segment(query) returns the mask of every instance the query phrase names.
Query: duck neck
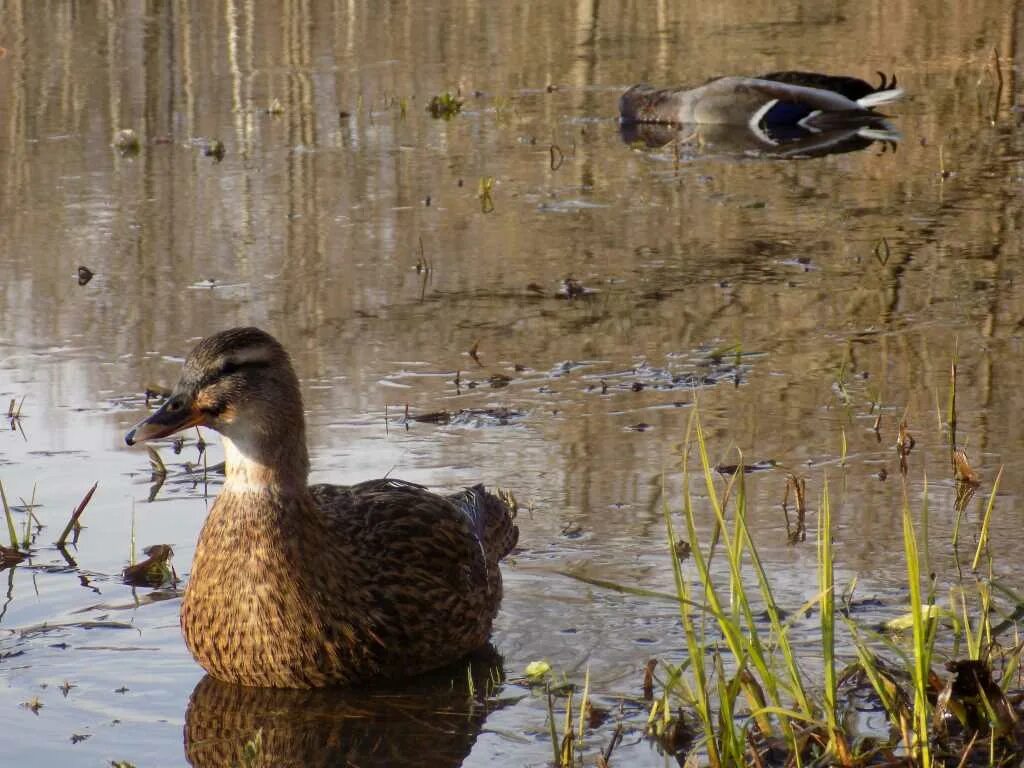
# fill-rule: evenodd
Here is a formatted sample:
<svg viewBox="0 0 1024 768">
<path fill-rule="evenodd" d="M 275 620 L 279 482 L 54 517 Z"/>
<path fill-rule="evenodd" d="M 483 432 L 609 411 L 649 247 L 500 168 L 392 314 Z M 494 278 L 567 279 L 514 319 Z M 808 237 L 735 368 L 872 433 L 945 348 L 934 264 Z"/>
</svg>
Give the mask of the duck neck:
<svg viewBox="0 0 1024 768">
<path fill-rule="evenodd" d="M 248 492 L 292 495 L 306 492 L 309 462 L 304 429 L 300 422 L 299 426 L 293 429 L 286 439 L 281 439 L 281 435 L 248 434 L 244 435 L 222 435 L 225 453 L 225 492 L 240 493 Z"/>
</svg>

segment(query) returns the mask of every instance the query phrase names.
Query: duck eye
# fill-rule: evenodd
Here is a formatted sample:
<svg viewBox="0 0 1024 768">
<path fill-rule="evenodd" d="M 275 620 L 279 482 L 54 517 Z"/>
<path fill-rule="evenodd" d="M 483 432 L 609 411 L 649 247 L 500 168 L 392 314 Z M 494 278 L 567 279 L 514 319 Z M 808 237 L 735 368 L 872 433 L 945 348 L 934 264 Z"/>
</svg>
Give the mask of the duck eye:
<svg viewBox="0 0 1024 768">
<path fill-rule="evenodd" d="M 221 375 L 224 376 L 230 375 L 234 373 L 239 369 L 239 365 L 235 362 L 229 360 L 224 363 L 221 369 Z"/>
<path fill-rule="evenodd" d="M 181 398 L 176 397 L 168 402 L 167 407 L 168 412 L 175 412 L 181 409 L 182 405 Z"/>
</svg>

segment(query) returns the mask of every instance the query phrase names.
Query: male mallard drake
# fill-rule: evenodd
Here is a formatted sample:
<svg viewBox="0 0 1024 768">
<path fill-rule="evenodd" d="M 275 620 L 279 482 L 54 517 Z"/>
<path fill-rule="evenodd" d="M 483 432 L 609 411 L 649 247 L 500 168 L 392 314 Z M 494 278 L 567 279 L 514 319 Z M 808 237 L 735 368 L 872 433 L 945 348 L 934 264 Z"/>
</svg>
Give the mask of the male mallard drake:
<svg viewBox="0 0 1024 768">
<path fill-rule="evenodd" d="M 285 350 L 272 336 L 256 328 L 235 328 L 203 339 L 187 357 L 182 374 L 165 404 L 125 435 L 128 445 L 167 436 L 193 425 L 208 426 L 223 435 L 227 477 L 202 529 L 181 609 L 181 623 L 187 646 L 200 665 L 219 680 L 246 685 L 301 688 L 353 683 L 374 678 L 399 678 L 440 667 L 486 644 L 502 595 L 499 562 L 518 542 L 514 503 L 475 486 L 448 497 L 435 494 L 417 485 L 387 478 L 351 486 L 307 485 L 309 467 L 302 400 L 298 381 Z"/>
<path fill-rule="evenodd" d="M 796 71 L 785 71 L 754 77 L 727 76 L 714 79 L 697 88 L 657 89 L 645 84 L 634 85 L 620 97 L 619 107 L 621 120 L 626 123 L 673 123 L 747 125 L 756 130 L 768 130 L 789 127 L 819 130 L 853 124 L 868 124 L 883 117 L 873 107 L 895 101 L 903 95 L 894 75 L 890 81 L 883 74 L 878 88 L 858 78 Z"/>
</svg>

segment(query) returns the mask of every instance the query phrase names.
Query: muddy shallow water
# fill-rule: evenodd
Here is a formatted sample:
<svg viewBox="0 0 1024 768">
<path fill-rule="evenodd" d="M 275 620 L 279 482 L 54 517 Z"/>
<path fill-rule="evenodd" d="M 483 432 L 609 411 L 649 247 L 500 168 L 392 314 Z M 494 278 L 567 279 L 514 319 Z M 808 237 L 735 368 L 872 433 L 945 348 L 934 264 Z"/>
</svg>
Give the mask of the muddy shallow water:
<svg viewBox="0 0 1024 768">
<path fill-rule="evenodd" d="M 950 363 L 958 354 L 959 435 L 984 483 L 970 512 L 970 536 L 999 465 L 1005 465 L 994 523 L 994 554 L 1005 582 L 1021 589 L 1021 364 L 1024 291 L 1019 276 L 1024 150 L 1018 92 L 1020 9 L 1002 3 L 892 4 L 574 2 L 526 8 L 476 2 L 309 2 L 289 3 L 0 2 L 0 407 L 24 399 L 19 418 L 0 434 L 0 480 L 16 508 L 35 496 L 39 523 L 31 560 L 0 573 L 0 712 L 12 724 L 3 751 L 18 764 L 233 765 L 260 727 L 267 752 L 323 764 L 543 765 L 551 759 L 544 699 L 516 680 L 538 658 L 578 684 L 587 668 L 608 720 L 588 735 L 589 765 L 620 719 L 628 725 L 619 764 L 660 765 L 670 761 L 642 740 L 639 687 L 647 658 L 683 659 L 685 643 L 673 604 L 619 593 L 566 577 L 565 571 L 659 591 L 673 588 L 661 505 L 680 506 L 678 448 L 697 402 L 715 461 L 770 460 L 806 475 L 815 500 L 828 476 L 837 525 L 838 582 L 857 578 L 867 624 L 902 613 L 905 603 L 895 429 L 905 410 L 917 442 L 908 477 L 915 505 L 927 479 L 936 572 L 952 573 L 953 488 L 943 423 Z M 315 481 L 349 482 L 389 474 L 448 490 L 479 481 L 512 488 L 522 504 L 520 548 L 505 570 L 506 598 L 492 638 L 509 680 L 481 706 L 443 679 L 396 691 L 271 696 L 228 690 L 203 679 L 179 637 L 175 589 L 125 586 L 120 570 L 148 544 L 171 544 L 177 573 L 186 580 L 196 536 L 219 479 L 205 473 L 193 432 L 180 453 L 159 447 L 171 475 L 150 504 L 148 455 L 123 446 L 123 432 L 145 412 L 145 388 L 170 384 L 196 338 L 241 322 L 265 326 L 291 350 L 306 396 Z M 865 76 L 894 71 L 910 96 L 889 111 L 902 138 L 814 158 L 773 160 L 714 136 L 657 149 L 622 138 L 615 116 L 617 95 L 632 82 L 697 83 L 712 75 L 807 67 Z M 749 475 L 757 540 L 784 605 L 794 608 L 816 594 L 814 539 L 791 547 L 780 507 L 786 474 L 779 468 Z M 86 489 L 99 481 L 69 561 L 52 545 Z M 431 118 L 426 103 L 445 90 L 462 94 L 462 111 L 448 120 Z M 121 154 L 110 142 L 125 127 L 138 133 L 140 151 Z M 794 629 L 798 642 L 814 643 L 815 622 Z M 207 433 L 209 465 L 221 460 L 216 435 Z M 405 420 L 446 410 L 452 420 Z M 80 286 L 79 265 L 95 274 Z"/>
</svg>

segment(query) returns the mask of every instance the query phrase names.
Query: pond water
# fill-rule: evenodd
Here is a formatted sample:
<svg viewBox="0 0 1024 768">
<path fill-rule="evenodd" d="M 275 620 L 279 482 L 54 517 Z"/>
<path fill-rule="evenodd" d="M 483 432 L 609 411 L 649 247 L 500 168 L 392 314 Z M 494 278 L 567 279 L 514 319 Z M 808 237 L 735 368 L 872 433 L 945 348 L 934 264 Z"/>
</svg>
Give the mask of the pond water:
<svg viewBox="0 0 1024 768">
<path fill-rule="evenodd" d="M 546 700 L 520 681 L 527 663 L 546 658 L 559 676 L 580 684 L 586 671 L 607 719 L 587 734 L 588 765 L 621 721 L 626 731 L 613 765 L 672 764 L 643 738 L 642 669 L 651 657 L 680 662 L 686 650 L 675 605 L 587 584 L 564 572 L 655 590 L 673 590 L 662 507 L 681 508 L 679 447 L 697 405 L 714 462 L 774 460 L 780 467 L 748 476 L 755 537 L 784 607 L 795 608 L 817 593 L 814 537 L 790 546 L 781 504 L 787 469 L 807 477 L 813 510 L 827 477 L 835 508 L 838 581 L 871 602 L 867 624 L 905 611 L 896 428 L 904 413 L 917 442 L 908 471 L 911 505 L 919 507 L 927 476 L 933 558 L 940 581 L 952 573 L 953 485 L 944 420 L 951 361 L 958 359 L 958 437 L 983 481 L 966 523 L 970 537 L 1001 465 L 992 550 L 1005 583 L 1021 589 L 1022 389 L 1024 146 L 1019 95 L 1021 8 L 1001 2 L 869 4 L 749 0 L 714 4 L 576 1 L 532 6 L 465 2 L 35 2 L 0 0 L 0 405 L 22 410 L 0 435 L 0 475 L 19 531 L 34 493 L 38 523 L 31 559 L 0 573 L 0 710 L 9 726 L 3 752 L 18 765 L 235 765 L 257 731 L 275 764 L 546 765 L 551 759 Z M 192 433 L 178 456 L 167 442 L 158 449 L 171 474 L 151 503 L 147 452 L 124 447 L 123 432 L 146 412 L 145 388 L 171 384 L 196 339 L 233 324 L 260 324 L 291 350 L 307 403 L 314 480 L 346 483 L 389 474 L 449 491 L 479 481 L 512 489 L 522 504 L 520 546 L 505 568 L 506 597 L 492 637 L 508 678 L 481 707 L 443 680 L 391 691 L 250 693 L 207 682 L 180 639 L 176 589 L 126 586 L 120 571 L 149 544 L 171 544 L 176 573 L 186 579 L 197 534 L 219 481 L 201 467 L 221 461 L 215 433 L 202 457 Z M 713 75 L 795 68 L 862 76 L 895 72 L 909 96 L 888 110 L 902 139 L 799 160 L 762 157 L 712 136 L 658 149 L 622 139 L 616 117 L 616 97 L 633 82 L 698 83 Z M 52 544 L 92 483 L 99 482 L 67 558 Z M 451 120 L 431 117 L 426 104 L 448 90 L 465 102 Z M 135 130 L 141 149 L 121 154 L 110 143 L 119 129 Z M 813 648 L 816 622 L 793 629 L 799 645 Z M 441 410 L 457 415 L 447 424 L 404 419 Z M 695 489 L 699 513 L 709 529 L 712 512 Z"/>
</svg>

